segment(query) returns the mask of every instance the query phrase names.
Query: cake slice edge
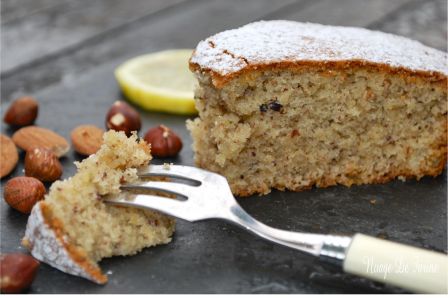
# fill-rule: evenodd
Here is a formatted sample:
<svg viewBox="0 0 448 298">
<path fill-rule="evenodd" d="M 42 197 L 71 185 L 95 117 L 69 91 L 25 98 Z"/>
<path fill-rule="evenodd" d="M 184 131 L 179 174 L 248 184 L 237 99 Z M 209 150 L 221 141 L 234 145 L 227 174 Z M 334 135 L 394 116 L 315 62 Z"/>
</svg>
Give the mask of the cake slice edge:
<svg viewBox="0 0 448 298">
<path fill-rule="evenodd" d="M 105 284 L 108 280 L 107 276 L 103 274 L 98 265 L 91 261 L 83 254 L 81 250 L 67 241 L 60 228 L 56 228 L 61 225 L 55 220 L 51 220 L 48 215 L 50 211 L 44 200 L 34 206 L 28 220 L 25 235 L 22 241 L 22 245 L 29 249 L 30 253 L 37 259 L 54 267 L 66 273 L 85 278 L 99 284 Z"/>
</svg>

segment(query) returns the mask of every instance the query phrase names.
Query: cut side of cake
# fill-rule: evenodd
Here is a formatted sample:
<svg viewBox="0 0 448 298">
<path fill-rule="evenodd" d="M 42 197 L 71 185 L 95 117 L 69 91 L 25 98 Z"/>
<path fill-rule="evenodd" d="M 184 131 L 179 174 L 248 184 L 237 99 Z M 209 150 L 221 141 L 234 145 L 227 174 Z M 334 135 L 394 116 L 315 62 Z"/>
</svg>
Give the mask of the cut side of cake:
<svg viewBox="0 0 448 298">
<path fill-rule="evenodd" d="M 198 166 L 224 175 L 228 180 L 235 195 L 246 196 L 256 193 L 265 194 L 273 189 L 298 191 L 315 186 L 324 187 L 339 184 L 349 186 L 356 184 L 383 183 L 395 178 L 406 179 L 440 175 L 447 163 L 447 54 L 407 38 L 360 28 L 340 27 L 285 21 L 261 21 L 214 35 L 199 43 L 190 60 L 190 67 L 199 81 L 195 96 L 199 117 L 186 123 L 194 140 L 195 161 Z"/>
<path fill-rule="evenodd" d="M 102 147 L 98 152 L 77 164 L 78 172 L 67 180 L 54 182 L 45 198 L 33 207 L 22 242 L 35 258 L 67 273 L 83 277 L 100 284 L 107 283 L 107 276 L 103 274 L 97 263 L 102 259 L 107 257 L 133 255 L 147 247 L 170 242 L 175 226 L 173 218 L 148 210 L 107 205 L 103 202 L 107 196 L 120 193 L 120 184 L 137 181 L 137 168 L 148 164 L 151 159 L 150 148 L 143 140 L 138 140 L 136 134 L 128 138 L 123 132 L 110 131 L 104 134 Z"/>
</svg>

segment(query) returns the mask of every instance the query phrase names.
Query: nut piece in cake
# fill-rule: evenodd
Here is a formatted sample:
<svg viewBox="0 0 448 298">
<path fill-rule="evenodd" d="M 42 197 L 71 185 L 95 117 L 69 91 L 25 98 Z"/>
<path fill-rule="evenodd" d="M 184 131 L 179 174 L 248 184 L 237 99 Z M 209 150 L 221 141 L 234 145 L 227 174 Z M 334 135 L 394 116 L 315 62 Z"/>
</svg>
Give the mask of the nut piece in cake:
<svg viewBox="0 0 448 298">
<path fill-rule="evenodd" d="M 120 184 L 137 180 L 137 168 L 148 164 L 151 158 L 150 147 L 142 140 L 138 141 L 135 133 L 128 138 L 123 132 L 110 131 L 105 133 L 103 137 L 103 144 L 97 152 L 76 165 L 78 169 L 77 173 L 70 179 L 54 182 L 44 200 L 35 205 L 29 218 L 23 244 L 28 247 L 34 257 L 64 272 L 80 276 L 101 284 L 107 282 L 107 276 L 102 273 L 97 262 L 106 257 L 132 255 L 137 253 L 144 248 L 160 244 L 165 244 L 171 241 L 171 236 L 174 231 L 174 219 L 153 211 L 107 205 L 102 201 L 107 195 L 120 193 Z"/>
<path fill-rule="evenodd" d="M 216 34 L 199 43 L 190 60 L 190 67 L 200 83 L 195 95 L 199 118 L 187 123 L 194 141 L 195 162 L 199 166 L 226 176 L 234 193 L 243 196 L 257 193 L 266 194 L 272 189 L 300 191 L 314 186 L 323 187 L 339 184 L 349 186 L 355 184 L 383 183 L 398 177 L 421 179 L 424 175 L 435 176 L 441 173 L 447 162 L 447 54 L 403 37 L 359 28 L 340 27 L 285 21 L 262 21 Z"/>
</svg>

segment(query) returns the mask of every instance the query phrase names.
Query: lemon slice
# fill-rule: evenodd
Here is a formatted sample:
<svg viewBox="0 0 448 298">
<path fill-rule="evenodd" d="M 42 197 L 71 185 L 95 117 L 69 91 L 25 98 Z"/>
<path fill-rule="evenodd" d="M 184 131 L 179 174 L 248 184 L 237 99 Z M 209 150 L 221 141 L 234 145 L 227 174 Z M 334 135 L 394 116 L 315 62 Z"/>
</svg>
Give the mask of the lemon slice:
<svg viewBox="0 0 448 298">
<path fill-rule="evenodd" d="M 115 69 L 115 76 L 125 96 L 131 101 L 147 110 L 187 115 L 196 114 L 193 95 L 196 82 L 195 78 L 188 68 L 188 62 L 193 50 L 187 49 L 181 49 L 177 50 L 170 50 L 158 52 L 132 58 Z"/>
</svg>

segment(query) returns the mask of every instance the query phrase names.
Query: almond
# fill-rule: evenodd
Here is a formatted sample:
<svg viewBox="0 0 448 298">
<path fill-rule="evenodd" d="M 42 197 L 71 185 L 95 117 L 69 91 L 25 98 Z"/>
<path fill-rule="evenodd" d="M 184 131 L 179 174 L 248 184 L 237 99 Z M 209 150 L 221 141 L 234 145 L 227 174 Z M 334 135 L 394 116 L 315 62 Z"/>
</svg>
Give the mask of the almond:
<svg viewBox="0 0 448 298">
<path fill-rule="evenodd" d="M 62 166 L 57 157 L 52 150 L 45 148 L 35 148 L 27 151 L 25 158 L 25 175 L 33 177 L 45 182 L 52 182 L 60 178 L 63 170 Z"/>
<path fill-rule="evenodd" d="M 35 126 L 29 126 L 20 129 L 14 133 L 12 139 L 17 146 L 23 150 L 28 151 L 34 148 L 46 148 L 51 150 L 55 153 L 58 158 L 64 155 L 69 151 L 70 147 L 68 143 L 65 138 L 54 132 L 48 129 Z"/>
<path fill-rule="evenodd" d="M 42 182 L 32 177 L 22 177 L 14 177 L 5 184 L 4 193 L 4 198 L 7 203 L 13 208 L 23 213 L 29 214 L 36 203 L 44 198 L 46 191 L 45 187 Z"/>
<path fill-rule="evenodd" d="M 82 155 L 90 155 L 96 153 L 101 147 L 104 130 L 93 125 L 81 125 L 72 130 L 71 135 L 71 140 L 75 151 Z"/>
<path fill-rule="evenodd" d="M 0 155 L 1 160 L 0 167 L 0 178 L 2 178 L 6 176 L 14 169 L 17 164 L 18 160 L 18 154 L 16 146 L 10 138 L 2 134 L 0 134 Z"/>
<path fill-rule="evenodd" d="M 31 284 L 35 277 L 38 268 L 40 264 L 39 261 L 28 255 L 23 254 L 19 253 L 12 253 L 8 254 L 0 254 L 0 288 L 2 293 L 11 294 L 16 293 L 20 293 L 29 288 Z"/>
</svg>

